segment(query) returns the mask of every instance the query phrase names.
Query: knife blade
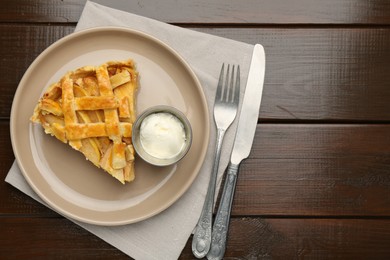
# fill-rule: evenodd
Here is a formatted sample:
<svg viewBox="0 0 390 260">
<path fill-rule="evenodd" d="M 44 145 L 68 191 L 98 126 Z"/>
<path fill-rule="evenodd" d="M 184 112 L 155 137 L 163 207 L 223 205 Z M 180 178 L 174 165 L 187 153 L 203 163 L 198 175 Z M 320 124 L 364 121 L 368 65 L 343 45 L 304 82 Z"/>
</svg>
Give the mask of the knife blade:
<svg viewBox="0 0 390 260">
<path fill-rule="evenodd" d="M 226 249 L 226 242 L 229 225 L 231 209 L 239 167 L 240 163 L 249 156 L 254 139 L 262 97 L 265 71 L 265 55 L 263 47 L 259 44 L 255 44 L 253 52 L 243 102 L 239 117 L 237 129 L 230 160 L 227 170 L 226 178 L 220 202 L 213 227 L 212 236 L 211 247 L 207 257 L 210 260 L 222 259 Z"/>
</svg>

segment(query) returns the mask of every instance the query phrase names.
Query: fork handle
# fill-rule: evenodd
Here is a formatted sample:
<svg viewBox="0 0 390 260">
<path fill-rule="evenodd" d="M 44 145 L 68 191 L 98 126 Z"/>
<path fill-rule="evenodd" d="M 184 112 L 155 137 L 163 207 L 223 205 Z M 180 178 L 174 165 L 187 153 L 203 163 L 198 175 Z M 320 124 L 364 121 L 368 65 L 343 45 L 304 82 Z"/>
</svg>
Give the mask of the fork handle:
<svg viewBox="0 0 390 260">
<path fill-rule="evenodd" d="M 229 227 L 230 217 L 231 213 L 232 203 L 234 195 L 238 172 L 239 164 L 229 163 L 227 170 L 227 174 L 221 198 L 220 204 L 217 211 L 215 221 L 213 228 L 212 237 L 211 248 L 207 256 L 208 260 L 218 260 L 223 258 L 226 249 L 227 235 Z"/>
<path fill-rule="evenodd" d="M 216 182 L 219 165 L 222 144 L 225 133 L 225 130 L 218 128 L 217 131 L 217 137 L 216 146 L 214 162 L 206 196 L 202 211 L 198 222 L 195 230 L 192 242 L 192 251 L 195 257 L 199 258 L 203 258 L 208 252 L 210 248 L 211 242 L 212 215 L 213 211 Z"/>
</svg>

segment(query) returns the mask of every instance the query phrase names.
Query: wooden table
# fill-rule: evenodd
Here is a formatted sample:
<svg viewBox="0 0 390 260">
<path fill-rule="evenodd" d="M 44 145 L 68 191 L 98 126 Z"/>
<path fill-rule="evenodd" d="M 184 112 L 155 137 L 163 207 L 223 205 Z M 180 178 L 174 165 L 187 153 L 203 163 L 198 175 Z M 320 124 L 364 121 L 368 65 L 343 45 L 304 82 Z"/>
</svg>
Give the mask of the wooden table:
<svg viewBox="0 0 390 260">
<path fill-rule="evenodd" d="M 232 212 L 232 218 L 226 259 L 296 259 L 300 258 L 323 259 L 347 258 L 354 259 L 390 259 L 390 2 L 386 0 L 261 0 L 214 0 L 173 1 L 144 0 L 129 2 L 126 6 L 131 12 L 184 27 L 253 44 L 257 42 L 263 44 L 267 54 L 267 66 L 263 99 L 258 126 L 250 158 L 242 164 Z M 86 1 L 66 0 L 3 0 L 0 9 L 1 52 L 0 111 L 0 159 L 1 178 L 4 179 L 14 159 L 9 134 L 9 117 L 13 95 L 24 72 L 34 59 L 50 44 L 73 31 Z M 127 259 L 126 255 L 2 181 L 0 187 L 0 259 L 64 258 L 81 259 Z M 180 259 L 192 259 L 190 237 Z M 106 1 L 97 2 L 119 6 L 119 1 Z"/>
</svg>

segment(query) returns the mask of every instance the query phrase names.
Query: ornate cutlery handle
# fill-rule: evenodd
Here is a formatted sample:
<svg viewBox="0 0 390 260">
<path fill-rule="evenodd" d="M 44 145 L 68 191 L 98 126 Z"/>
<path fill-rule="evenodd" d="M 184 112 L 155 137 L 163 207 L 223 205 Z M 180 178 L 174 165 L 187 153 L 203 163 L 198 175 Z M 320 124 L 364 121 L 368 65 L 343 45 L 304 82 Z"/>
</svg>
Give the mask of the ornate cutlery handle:
<svg viewBox="0 0 390 260">
<path fill-rule="evenodd" d="M 222 195 L 220 204 L 217 212 L 215 222 L 213 228 L 212 237 L 211 248 L 208 254 L 207 253 L 207 258 L 210 260 L 222 259 L 225 253 L 227 236 L 229 225 L 232 204 L 236 183 L 239 165 L 230 163 L 229 164 L 227 171 L 226 179 Z"/>
<path fill-rule="evenodd" d="M 222 143 L 225 132 L 223 129 L 217 129 L 217 136 L 216 149 L 213 168 L 212 171 L 206 197 L 200 217 L 194 233 L 192 244 L 192 251 L 195 257 L 199 258 L 203 258 L 208 252 L 210 248 L 211 240 L 212 216 L 213 211 L 216 182 L 221 152 Z"/>
</svg>

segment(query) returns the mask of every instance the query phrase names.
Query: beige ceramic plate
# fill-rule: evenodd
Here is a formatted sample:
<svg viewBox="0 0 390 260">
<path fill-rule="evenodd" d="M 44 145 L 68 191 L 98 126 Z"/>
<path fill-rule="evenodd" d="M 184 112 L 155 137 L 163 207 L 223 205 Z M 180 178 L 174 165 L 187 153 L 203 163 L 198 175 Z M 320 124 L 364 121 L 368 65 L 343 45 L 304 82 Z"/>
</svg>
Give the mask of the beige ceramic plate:
<svg viewBox="0 0 390 260">
<path fill-rule="evenodd" d="M 199 171 L 204 159 L 209 137 L 209 118 L 206 100 L 199 82 L 187 63 L 172 49 L 158 40 L 141 32 L 120 28 L 95 28 L 69 35 L 52 45 L 35 60 L 22 78 L 14 98 L 11 115 L 11 139 L 16 159 L 27 181 L 38 195 L 53 208 L 64 215 L 79 221 L 101 225 L 119 225 L 137 222 L 157 214 L 171 205 L 189 188 Z M 176 107 L 188 117 L 193 129 L 193 145 L 185 158 L 174 166 L 159 168 L 148 165 L 139 158 L 136 162 L 136 180 L 129 184 L 123 185 L 85 159 L 83 155 L 52 137 L 45 134 L 40 126 L 30 123 L 29 119 L 38 100 L 48 85 L 59 80 L 65 72 L 87 65 L 97 65 L 112 60 L 125 60 L 129 58 L 135 59 L 140 76 L 140 86 L 137 98 L 138 114 L 148 107 L 158 105 L 168 105 Z"/>
</svg>

